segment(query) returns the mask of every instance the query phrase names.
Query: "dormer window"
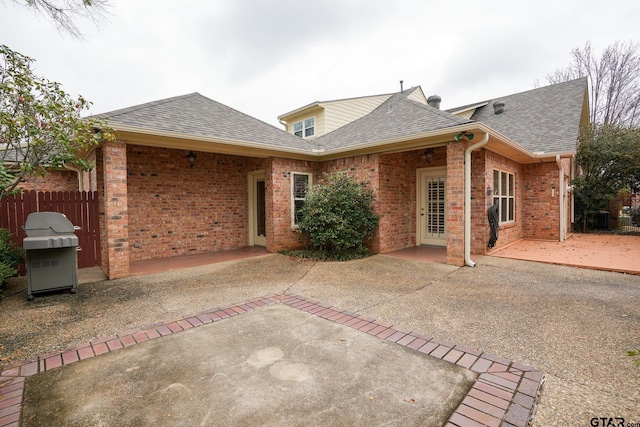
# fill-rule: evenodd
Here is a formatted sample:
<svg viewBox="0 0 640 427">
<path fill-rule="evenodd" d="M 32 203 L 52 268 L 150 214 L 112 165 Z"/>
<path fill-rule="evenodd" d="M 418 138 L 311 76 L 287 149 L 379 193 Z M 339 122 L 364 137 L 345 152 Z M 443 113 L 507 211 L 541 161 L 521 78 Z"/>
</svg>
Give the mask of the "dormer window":
<svg viewBox="0 0 640 427">
<path fill-rule="evenodd" d="M 312 117 L 299 122 L 294 123 L 293 127 L 294 131 L 294 135 L 303 138 L 307 138 L 315 136 L 315 119 L 316 118 Z"/>
</svg>

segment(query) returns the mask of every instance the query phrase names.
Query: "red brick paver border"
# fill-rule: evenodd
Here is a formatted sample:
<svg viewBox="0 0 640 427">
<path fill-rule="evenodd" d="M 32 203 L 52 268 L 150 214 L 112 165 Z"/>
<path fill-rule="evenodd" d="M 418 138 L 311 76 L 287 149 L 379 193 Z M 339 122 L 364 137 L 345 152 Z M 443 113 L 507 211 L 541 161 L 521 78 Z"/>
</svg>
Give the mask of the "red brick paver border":
<svg viewBox="0 0 640 427">
<path fill-rule="evenodd" d="M 110 336 L 79 345 L 59 352 L 51 353 L 4 366 L 0 374 L 0 427 L 19 427 L 21 423 L 22 404 L 26 379 L 36 374 L 151 340 L 242 314 L 264 306 L 280 303 L 346 326 L 425 354 L 435 357 L 471 370 L 478 374 L 477 380 L 449 419 L 445 427 L 489 426 L 508 427 L 526 427 L 531 423 L 535 410 L 535 405 L 545 378 L 544 373 L 534 368 L 504 359 L 497 356 L 449 343 L 415 332 L 401 330 L 389 324 L 365 317 L 307 298 L 286 294 L 266 296 L 224 308 L 218 308 L 166 322 L 147 326 L 115 336 Z"/>
<path fill-rule="evenodd" d="M 488 426 L 507 427 L 511 426 L 522 427 L 529 425 L 535 412 L 535 404 L 545 377 L 541 371 L 497 356 L 439 340 L 414 332 L 403 331 L 390 325 L 371 319 L 364 319 L 356 314 L 349 314 L 336 308 L 323 306 L 312 300 L 293 295 L 283 295 L 281 302 L 287 305 L 353 328 L 431 356 L 453 363 L 477 373 L 478 377 L 474 385 L 448 420 L 446 427 Z M 342 317 L 325 316 L 326 310 L 343 313 Z M 324 311 L 318 311 L 321 306 Z"/>
</svg>

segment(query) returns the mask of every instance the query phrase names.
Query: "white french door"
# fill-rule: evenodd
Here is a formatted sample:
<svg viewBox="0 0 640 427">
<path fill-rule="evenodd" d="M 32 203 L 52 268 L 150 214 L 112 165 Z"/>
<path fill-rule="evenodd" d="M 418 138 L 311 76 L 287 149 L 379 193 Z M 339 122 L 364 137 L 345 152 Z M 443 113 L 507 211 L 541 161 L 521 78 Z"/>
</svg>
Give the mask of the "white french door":
<svg viewBox="0 0 640 427">
<path fill-rule="evenodd" d="M 446 168 L 427 168 L 418 171 L 418 218 L 417 222 L 418 226 L 418 243 L 422 245 L 442 246 L 446 246 Z"/>
</svg>

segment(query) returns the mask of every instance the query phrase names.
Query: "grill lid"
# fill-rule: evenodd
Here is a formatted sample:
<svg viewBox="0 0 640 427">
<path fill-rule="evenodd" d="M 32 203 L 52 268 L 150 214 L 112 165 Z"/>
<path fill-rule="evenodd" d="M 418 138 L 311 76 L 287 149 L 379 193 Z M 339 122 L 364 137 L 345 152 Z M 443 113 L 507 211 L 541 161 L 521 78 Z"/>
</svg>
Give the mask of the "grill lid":
<svg viewBox="0 0 640 427">
<path fill-rule="evenodd" d="M 23 227 L 28 237 L 53 236 L 63 234 L 73 234 L 75 230 L 73 224 L 69 221 L 65 215 L 57 212 L 34 212 L 29 214 Z"/>
</svg>

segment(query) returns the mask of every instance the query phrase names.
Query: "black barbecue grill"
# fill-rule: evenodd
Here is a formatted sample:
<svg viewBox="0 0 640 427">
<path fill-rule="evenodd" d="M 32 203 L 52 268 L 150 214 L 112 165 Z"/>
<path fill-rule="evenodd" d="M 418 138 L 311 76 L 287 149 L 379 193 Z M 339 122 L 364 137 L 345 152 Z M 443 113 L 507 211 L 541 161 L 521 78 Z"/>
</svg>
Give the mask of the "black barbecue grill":
<svg viewBox="0 0 640 427">
<path fill-rule="evenodd" d="M 27 300 L 33 300 L 33 294 L 64 289 L 70 289 L 71 293 L 75 293 L 77 288 L 77 260 L 78 238 L 74 233 L 76 228 L 63 214 L 56 212 L 35 212 L 28 215 L 24 228 L 27 237 L 23 239 L 23 247 L 26 253 L 26 261 L 28 285 Z"/>
</svg>

